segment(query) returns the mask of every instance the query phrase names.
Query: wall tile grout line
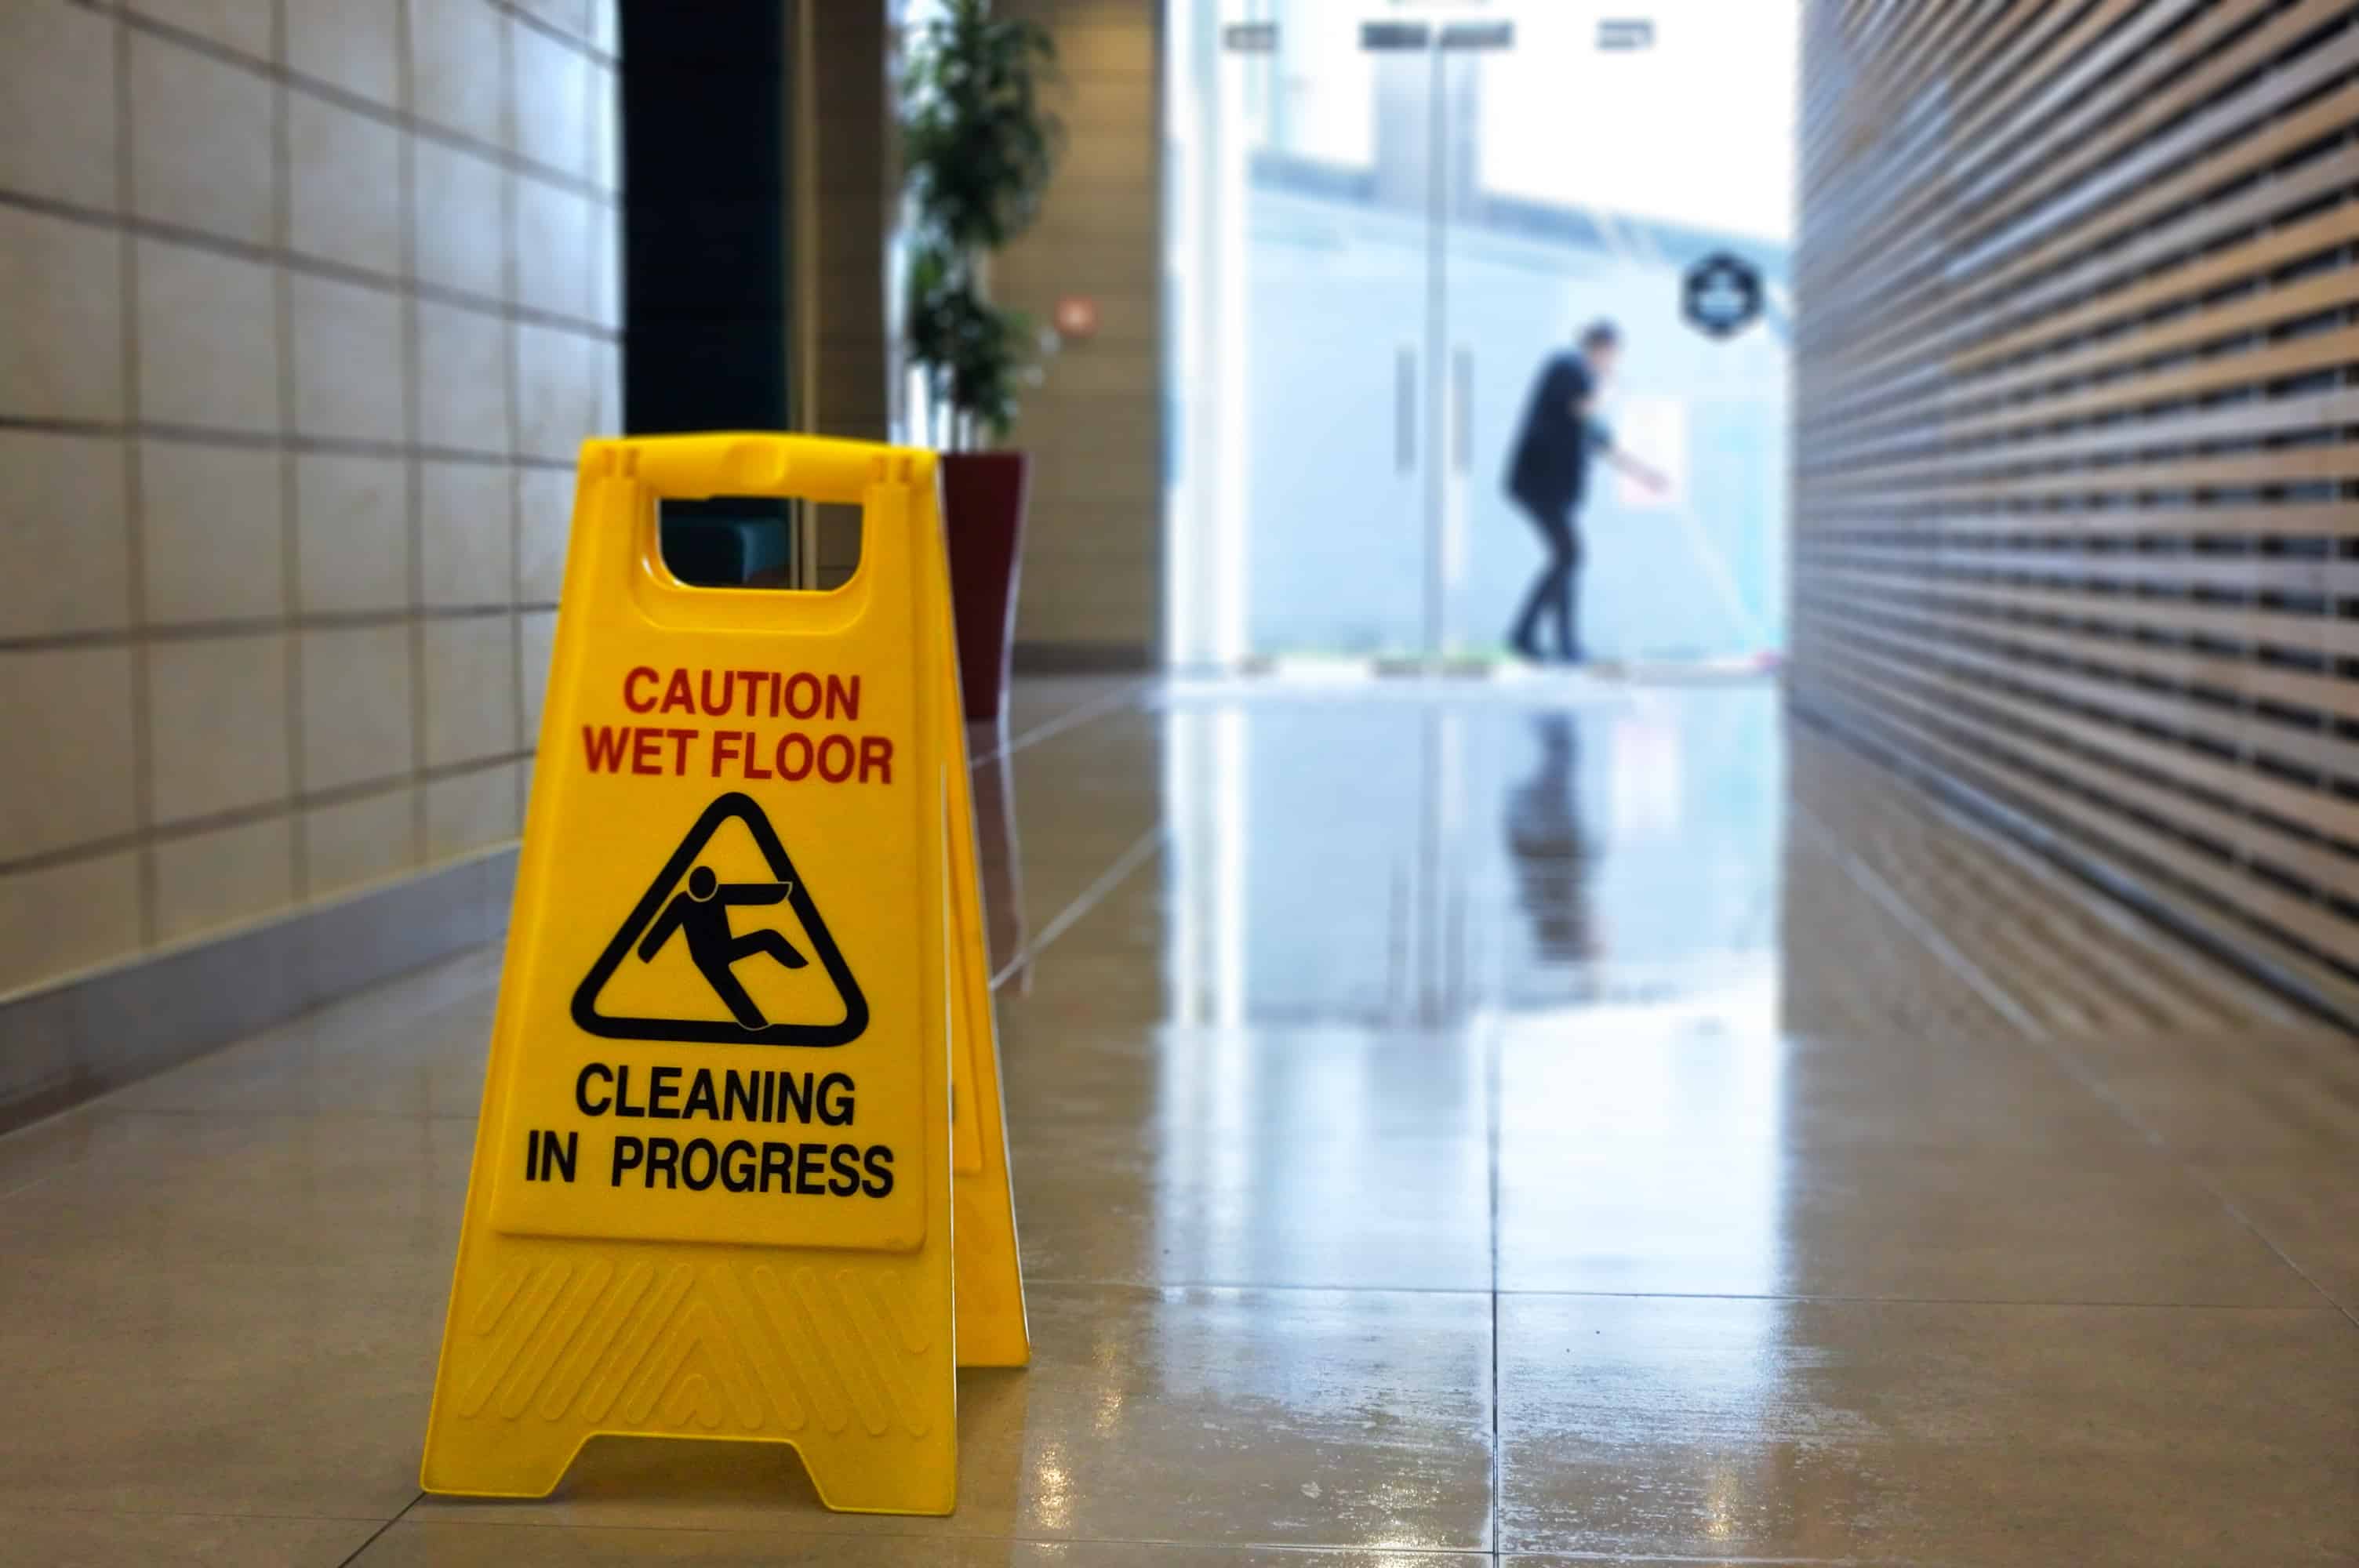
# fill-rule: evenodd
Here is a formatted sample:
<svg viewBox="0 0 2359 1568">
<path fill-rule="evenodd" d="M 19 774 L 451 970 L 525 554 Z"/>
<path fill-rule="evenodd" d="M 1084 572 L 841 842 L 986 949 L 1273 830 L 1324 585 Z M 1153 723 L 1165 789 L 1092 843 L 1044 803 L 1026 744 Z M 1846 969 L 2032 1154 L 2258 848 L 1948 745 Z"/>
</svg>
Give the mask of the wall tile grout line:
<svg viewBox="0 0 2359 1568">
<path fill-rule="evenodd" d="M 421 498 L 423 466 L 415 450 L 422 434 L 423 374 L 419 298 L 414 290 L 405 290 L 401 299 L 401 351 L 405 545 L 408 601 L 407 649 L 410 665 L 411 771 L 411 868 L 429 859 L 432 832 L 429 793 L 424 775 L 429 758 L 428 655 L 424 606 Z M 415 283 L 419 251 L 415 138 L 405 135 L 398 139 L 397 255 L 404 280 Z M 397 104 L 406 121 L 414 104 L 411 39 L 414 22 L 410 0 L 397 0 L 394 6 L 396 37 L 395 63 Z"/>
<path fill-rule="evenodd" d="M 109 232 L 127 231 L 135 236 L 387 294 L 417 297 L 485 316 L 521 320 L 609 343 L 620 343 L 621 330 L 591 318 L 537 308 L 510 299 L 498 299 L 407 275 L 386 274 L 294 249 L 284 235 L 266 246 L 130 212 L 111 215 L 87 207 L 0 187 L 0 208 L 27 211 Z M 399 137 L 400 145 L 414 146 L 413 138 Z"/>
<path fill-rule="evenodd" d="M 490 754 L 413 771 L 376 775 L 347 784 L 299 793 L 290 798 L 154 823 L 141 830 L 91 839 L 0 862 L 0 878 L 86 860 L 137 848 L 142 842 L 166 843 L 205 833 L 392 794 L 424 784 L 459 778 L 533 761 L 531 750 Z M 470 850 L 513 840 L 513 833 L 507 838 L 488 840 Z"/>
<path fill-rule="evenodd" d="M 519 750 L 535 751 L 538 727 L 528 723 L 523 616 L 520 612 L 510 619 L 512 727 Z M 520 324 L 511 324 L 504 335 L 507 374 L 506 408 L 514 445 L 521 447 L 524 420 Z M 521 209 L 515 182 L 509 181 L 504 191 L 503 265 L 510 270 L 509 293 L 522 293 Z M 508 566 L 514 600 L 522 600 L 524 479 L 518 473 L 510 486 Z M 519 838 L 528 805 L 533 765 L 516 770 L 510 818 Z M 595 283 L 597 243 L 594 238 L 577 261 L 586 285 L 581 297 L 593 319 L 598 316 Z M 594 94 L 584 92 L 582 109 L 582 146 L 590 150 L 594 171 Z M 555 37 L 559 32 L 518 10 L 495 4 L 510 19 Z M 513 58 L 505 75 L 512 115 L 518 111 Z M 513 28 L 504 29 L 504 49 L 513 53 Z"/>
<path fill-rule="evenodd" d="M 154 945 L 158 932 L 158 868 L 149 832 L 154 819 L 154 750 L 151 732 L 151 657 L 144 633 L 146 620 L 143 481 L 139 442 L 127 437 L 122 440 L 126 565 L 127 628 L 131 684 L 130 717 L 139 945 Z M 139 424 L 138 255 L 136 237 L 125 228 L 119 237 L 121 333 L 119 404 L 126 430 Z M 114 109 L 116 203 L 121 212 L 128 213 L 136 202 L 135 147 L 136 113 L 131 88 L 130 35 L 118 17 L 114 25 Z"/>
<path fill-rule="evenodd" d="M 99 438 L 125 438 L 242 449 L 275 449 L 284 447 L 301 454 L 374 457 L 397 460 L 412 454 L 412 445 L 396 441 L 303 435 L 290 432 L 277 434 L 176 425 L 42 418 L 0 415 L 0 430 Z M 418 444 L 413 450 L 423 460 L 571 474 L 578 465 L 576 460 L 522 453 L 508 454 L 479 449 L 453 449 Z"/>
<path fill-rule="evenodd" d="M 556 609 L 555 601 L 527 601 L 516 604 L 493 603 L 422 607 L 415 611 L 395 610 L 307 611 L 281 617 L 251 617 L 209 622 L 157 622 L 144 635 L 127 630 L 62 633 L 0 639 L 0 653 L 80 647 L 106 647 L 145 641 L 150 643 L 192 642 L 286 632 L 350 630 L 403 624 L 411 620 L 456 621 L 485 619 L 518 611 L 548 611 Z"/>
<path fill-rule="evenodd" d="M 301 811 L 292 804 L 302 797 L 306 784 L 304 637 L 299 626 L 304 608 L 298 455 L 283 441 L 279 450 L 279 514 L 286 682 L 287 771 L 292 889 L 299 903 L 310 895 L 309 835 Z M 277 366 L 278 427 L 283 435 L 296 428 L 294 318 L 291 276 L 284 266 L 273 269 L 273 305 L 277 332 Z M 282 251 L 290 245 L 292 232 L 293 176 L 289 101 L 284 81 L 273 83 L 274 240 Z M 284 58 L 287 52 L 288 0 L 272 0 L 271 21 L 274 57 Z"/>
<path fill-rule="evenodd" d="M 522 270 L 519 250 L 520 201 L 517 182 L 512 178 L 501 181 L 499 251 L 504 293 L 511 298 L 521 294 Z M 503 325 L 502 348 L 505 380 L 503 405 L 511 450 L 523 449 L 523 431 L 521 331 L 513 319 Z M 526 491 L 522 470 L 511 470 L 505 490 L 506 500 L 506 535 L 510 600 L 523 598 L 523 522 Z M 499 73 L 502 135 L 512 145 L 518 139 L 514 38 L 511 25 L 499 27 Z M 516 655 L 512 731 L 518 748 L 529 752 L 534 740 L 523 730 L 521 621 L 512 616 L 509 640 Z M 512 803 L 518 834 L 527 805 L 523 780 L 529 769 L 519 769 Z"/>
<path fill-rule="evenodd" d="M 150 876 L 143 847 L 143 802 L 147 794 L 145 719 L 140 702 L 138 635 L 145 599 L 138 525 L 135 514 L 139 479 L 136 444 L 118 438 L 114 451 L 124 500 L 123 541 L 125 556 L 125 579 L 117 639 L 131 650 L 129 741 L 132 769 L 132 830 L 114 838 L 135 853 L 134 892 L 138 945 L 144 947 L 152 940 Z M 111 94 L 108 110 L 115 146 L 110 175 L 112 201 L 117 209 L 128 209 L 135 170 L 132 155 L 127 38 L 121 26 L 109 16 L 108 52 Z M 119 382 L 115 426 L 121 426 L 136 378 L 136 355 L 129 336 L 136 304 L 132 241 L 125 234 L 116 243 L 116 307 L 124 322 L 114 371 Z M 29 648 L 45 647 L 51 633 L 27 639 Z"/>
<path fill-rule="evenodd" d="M 407 135 L 422 137 L 495 162 L 510 172 L 525 174 L 612 207 L 619 206 L 618 196 L 565 170 L 525 157 L 510 146 L 482 142 L 462 133 L 300 72 L 283 63 L 287 52 L 283 32 L 276 38 L 278 59 L 265 61 L 209 38 L 117 5 L 104 8 L 124 26 L 254 74 L 271 78 L 331 105 L 376 121 Z"/>
</svg>

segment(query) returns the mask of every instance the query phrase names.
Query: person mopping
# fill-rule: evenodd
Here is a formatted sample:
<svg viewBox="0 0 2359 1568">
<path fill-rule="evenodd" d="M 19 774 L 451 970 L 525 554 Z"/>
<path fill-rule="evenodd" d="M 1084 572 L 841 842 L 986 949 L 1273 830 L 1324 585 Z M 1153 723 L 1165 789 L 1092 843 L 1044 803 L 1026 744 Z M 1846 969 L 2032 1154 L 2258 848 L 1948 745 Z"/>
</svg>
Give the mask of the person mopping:
<svg viewBox="0 0 2359 1568">
<path fill-rule="evenodd" d="M 1614 367 L 1620 346 L 1619 330 L 1611 322 L 1600 320 L 1583 330 L 1574 350 L 1557 353 L 1544 364 L 1536 381 L 1510 464 L 1506 490 L 1541 534 L 1549 557 L 1509 633 L 1509 643 L 1521 657 L 1538 663 L 1547 658 L 1538 643 L 1539 624 L 1545 615 L 1556 622 L 1555 658 L 1569 665 L 1585 658 L 1577 632 L 1577 582 L 1583 546 L 1577 525 L 1593 456 L 1600 456 L 1658 494 L 1668 490 L 1668 480 L 1655 469 L 1620 451 L 1595 414 L 1595 405 Z"/>
</svg>

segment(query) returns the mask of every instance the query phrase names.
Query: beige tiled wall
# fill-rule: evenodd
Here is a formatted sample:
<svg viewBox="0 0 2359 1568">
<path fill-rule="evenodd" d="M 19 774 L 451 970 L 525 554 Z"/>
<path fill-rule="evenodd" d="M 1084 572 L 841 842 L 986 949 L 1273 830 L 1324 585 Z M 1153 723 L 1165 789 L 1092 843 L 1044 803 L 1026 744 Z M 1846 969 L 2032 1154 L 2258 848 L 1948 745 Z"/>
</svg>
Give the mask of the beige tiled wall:
<svg viewBox="0 0 2359 1568">
<path fill-rule="evenodd" d="M 0 993 L 408 872 L 515 836 L 553 626 L 575 443 L 619 420 L 614 30 L 612 0 L 5 0 L 0 5 Z"/>
<path fill-rule="evenodd" d="M 1161 471 L 1160 7 L 1127 0 L 1005 0 L 1002 9 L 1044 22 L 1056 36 L 1065 89 L 1056 100 L 1069 130 L 1066 152 L 1038 225 L 995 261 L 991 282 L 1000 298 L 1047 321 L 1061 297 L 1082 296 L 1097 303 L 1100 325 L 1093 339 L 1069 344 L 1027 398 L 1014 441 L 1033 454 L 1032 488 L 1018 608 L 1018 643 L 1118 662 L 1152 656 L 1159 642 Z"/>
</svg>

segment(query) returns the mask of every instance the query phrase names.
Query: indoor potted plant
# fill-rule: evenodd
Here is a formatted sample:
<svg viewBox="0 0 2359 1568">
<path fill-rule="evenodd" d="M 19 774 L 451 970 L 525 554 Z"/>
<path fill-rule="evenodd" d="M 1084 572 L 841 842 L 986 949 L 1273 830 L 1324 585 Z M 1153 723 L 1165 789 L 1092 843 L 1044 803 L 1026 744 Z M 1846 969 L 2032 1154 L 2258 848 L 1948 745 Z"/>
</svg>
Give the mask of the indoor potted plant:
<svg viewBox="0 0 2359 1568">
<path fill-rule="evenodd" d="M 951 584 L 967 718 L 996 719 L 1008 672 L 1027 478 L 1026 454 L 995 448 L 1014 424 L 1019 387 L 1035 380 L 1049 341 L 1023 314 L 993 304 L 984 291 L 986 257 L 1034 222 L 1060 144 L 1062 127 L 1039 100 L 1054 65 L 1054 40 L 1037 22 L 993 16 L 987 0 L 945 0 L 937 16 L 916 33 L 904 79 L 901 120 L 910 244 L 905 316 L 908 354 L 924 383 L 927 438 L 940 449 Z"/>
</svg>

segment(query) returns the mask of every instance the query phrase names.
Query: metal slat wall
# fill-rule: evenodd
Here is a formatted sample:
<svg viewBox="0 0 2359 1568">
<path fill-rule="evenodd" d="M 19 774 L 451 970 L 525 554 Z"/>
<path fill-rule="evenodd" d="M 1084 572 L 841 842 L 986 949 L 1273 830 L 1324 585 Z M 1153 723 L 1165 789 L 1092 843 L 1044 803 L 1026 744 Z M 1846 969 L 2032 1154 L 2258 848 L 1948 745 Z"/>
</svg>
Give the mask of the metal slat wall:
<svg viewBox="0 0 2359 1568">
<path fill-rule="evenodd" d="M 1798 708 L 1979 805 L 2217 942 L 2359 1017 L 2359 2 L 2334 0 L 1805 0 L 1792 684 Z"/>
</svg>

